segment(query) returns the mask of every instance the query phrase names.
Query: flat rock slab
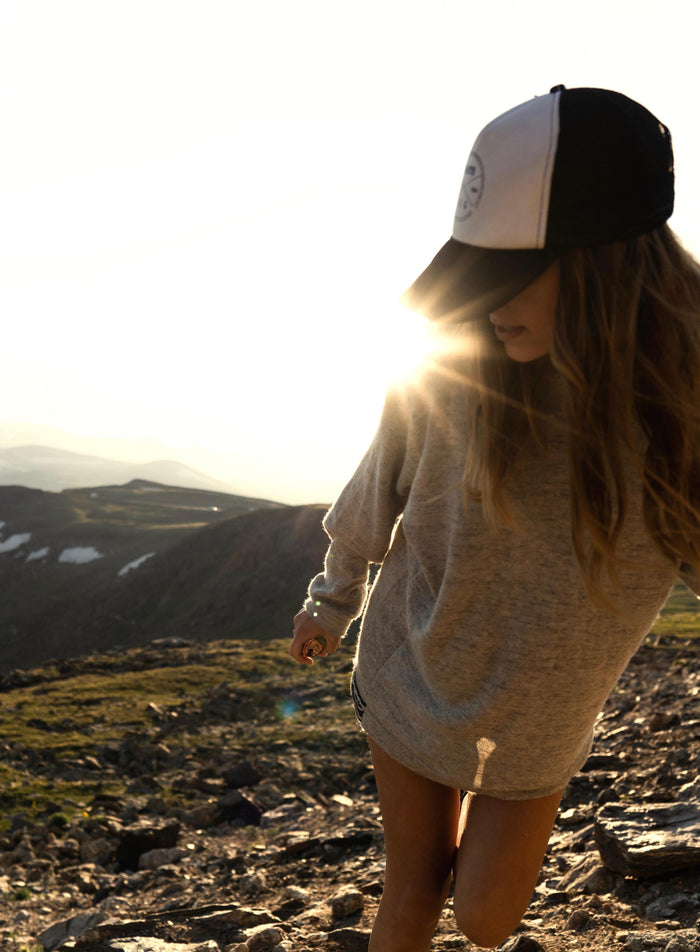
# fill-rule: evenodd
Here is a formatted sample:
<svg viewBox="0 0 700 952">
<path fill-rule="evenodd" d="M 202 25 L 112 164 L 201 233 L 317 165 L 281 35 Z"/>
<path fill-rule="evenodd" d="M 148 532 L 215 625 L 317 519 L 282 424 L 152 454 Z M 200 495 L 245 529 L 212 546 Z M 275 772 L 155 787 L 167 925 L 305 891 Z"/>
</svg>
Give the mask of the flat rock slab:
<svg viewBox="0 0 700 952">
<path fill-rule="evenodd" d="M 598 812 L 595 823 L 595 840 L 603 863 L 610 869 L 623 875 L 641 878 L 657 876 L 700 865 L 700 804 L 693 802 L 654 804 L 607 804 Z"/>
<path fill-rule="evenodd" d="M 102 947 L 103 952 L 213 952 L 219 948 L 216 943 L 192 943 L 170 942 L 151 937 L 132 937 L 111 940 Z"/>
<path fill-rule="evenodd" d="M 264 929 L 269 923 L 279 921 L 266 910 L 257 910 L 232 904 L 215 904 L 202 907 L 176 909 L 148 914 L 141 919 L 125 920 L 107 920 L 81 935 L 74 947 L 76 952 L 122 952 L 154 952 L 207 952 L 207 942 L 213 943 L 212 950 L 220 948 L 216 940 L 229 943 L 241 929 Z"/>
</svg>

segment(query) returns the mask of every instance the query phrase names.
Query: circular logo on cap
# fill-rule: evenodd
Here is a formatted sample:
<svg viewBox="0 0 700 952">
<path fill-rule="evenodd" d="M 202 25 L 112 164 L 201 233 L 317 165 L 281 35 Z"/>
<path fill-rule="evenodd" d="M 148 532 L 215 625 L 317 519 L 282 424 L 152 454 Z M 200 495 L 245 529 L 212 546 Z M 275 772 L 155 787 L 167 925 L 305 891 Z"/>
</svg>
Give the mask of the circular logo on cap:
<svg viewBox="0 0 700 952">
<path fill-rule="evenodd" d="M 455 217 L 456 221 L 462 222 L 470 218 L 478 206 L 483 193 L 484 181 L 484 173 L 482 160 L 476 152 L 472 152 L 468 159 L 459 196 Z"/>
</svg>

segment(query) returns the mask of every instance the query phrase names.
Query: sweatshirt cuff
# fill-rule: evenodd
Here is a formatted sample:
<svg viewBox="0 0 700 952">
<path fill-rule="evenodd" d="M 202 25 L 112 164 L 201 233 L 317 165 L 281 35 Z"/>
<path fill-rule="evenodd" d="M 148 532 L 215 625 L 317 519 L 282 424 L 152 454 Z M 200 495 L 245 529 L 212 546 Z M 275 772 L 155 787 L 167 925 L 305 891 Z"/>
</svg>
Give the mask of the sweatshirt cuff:
<svg viewBox="0 0 700 952">
<path fill-rule="evenodd" d="M 304 609 L 320 627 L 330 634 L 341 637 L 345 636 L 354 618 L 348 617 L 347 613 L 338 610 L 320 600 L 309 597 L 304 604 Z"/>
</svg>

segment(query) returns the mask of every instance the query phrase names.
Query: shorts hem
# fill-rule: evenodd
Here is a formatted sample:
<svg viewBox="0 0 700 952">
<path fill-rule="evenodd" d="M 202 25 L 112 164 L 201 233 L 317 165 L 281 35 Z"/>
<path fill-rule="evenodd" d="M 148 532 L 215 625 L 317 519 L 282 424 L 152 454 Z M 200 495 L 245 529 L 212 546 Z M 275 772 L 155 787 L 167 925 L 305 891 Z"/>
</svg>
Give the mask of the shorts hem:
<svg viewBox="0 0 700 952">
<path fill-rule="evenodd" d="M 367 705 L 361 693 L 357 683 L 356 671 L 353 671 L 350 687 L 352 700 L 357 721 L 360 726 L 362 726 L 362 719 L 367 709 Z"/>
</svg>

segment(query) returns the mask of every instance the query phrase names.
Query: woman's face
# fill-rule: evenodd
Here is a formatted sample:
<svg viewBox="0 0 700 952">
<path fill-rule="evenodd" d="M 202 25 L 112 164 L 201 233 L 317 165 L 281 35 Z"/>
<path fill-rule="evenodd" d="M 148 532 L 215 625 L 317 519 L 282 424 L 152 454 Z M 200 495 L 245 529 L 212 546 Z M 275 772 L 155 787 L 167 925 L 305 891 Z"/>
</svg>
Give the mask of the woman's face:
<svg viewBox="0 0 700 952">
<path fill-rule="evenodd" d="M 512 359 L 519 362 L 528 362 L 546 355 L 550 351 L 559 296 L 560 269 L 558 260 L 505 305 L 490 314 L 490 319 L 497 339 L 503 343 L 506 354 Z"/>
</svg>

